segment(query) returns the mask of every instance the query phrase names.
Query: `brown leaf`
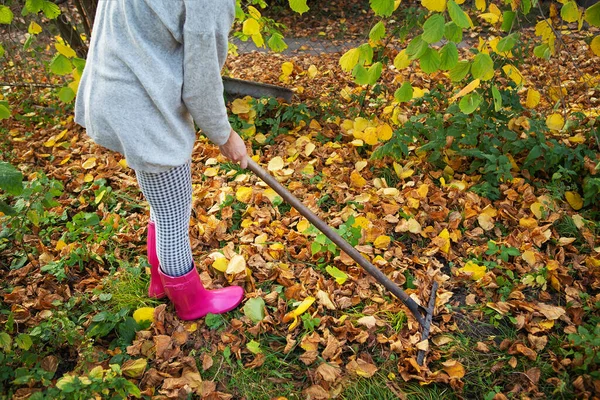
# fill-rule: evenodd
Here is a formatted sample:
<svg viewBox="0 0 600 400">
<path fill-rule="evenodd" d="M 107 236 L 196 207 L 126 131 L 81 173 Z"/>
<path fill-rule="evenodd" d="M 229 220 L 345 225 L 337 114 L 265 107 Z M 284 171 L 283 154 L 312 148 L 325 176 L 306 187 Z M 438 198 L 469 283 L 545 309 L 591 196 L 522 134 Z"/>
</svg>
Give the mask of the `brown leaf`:
<svg viewBox="0 0 600 400">
<path fill-rule="evenodd" d="M 532 334 L 528 334 L 528 340 L 531 345 L 536 351 L 540 351 L 544 349 L 546 345 L 548 340 L 548 336 L 543 336 L 539 337 Z"/>
<path fill-rule="evenodd" d="M 476 346 L 476 350 L 485 353 L 489 353 L 490 349 L 489 348 L 485 343 L 481 342 L 477 342 Z"/>
<path fill-rule="evenodd" d="M 357 320 L 357 324 L 365 326 L 367 329 L 371 329 L 375 327 L 377 322 L 375 317 L 373 316 L 363 316 Z"/>
<path fill-rule="evenodd" d="M 463 366 L 459 361 L 455 360 L 449 360 L 442 363 L 443 367 L 443 370 L 453 379 L 459 379 L 463 378 L 465 374 L 465 370 Z"/>
<path fill-rule="evenodd" d="M 367 362 L 361 359 L 356 360 L 352 360 L 345 366 L 349 373 L 353 373 L 359 376 L 370 378 L 377 372 L 378 368 L 373 364 Z"/>
<path fill-rule="evenodd" d="M 537 357 L 537 353 L 533 350 L 526 346 L 520 343 L 517 343 L 515 347 L 516 352 L 522 354 L 528 358 L 532 361 L 535 361 Z"/>
<path fill-rule="evenodd" d="M 299 358 L 305 365 L 309 365 L 313 363 L 316 360 L 318 356 L 318 352 L 316 351 L 306 351 L 306 352 L 299 357 Z"/>
<path fill-rule="evenodd" d="M 313 385 L 303 391 L 303 393 L 306 397 L 306 400 L 311 400 L 326 399 L 330 398 L 329 394 L 322 386 L 318 385 Z"/>
<path fill-rule="evenodd" d="M 334 364 L 322 363 L 317 367 L 316 372 L 326 381 L 332 383 L 336 381 L 340 377 L 341 371 L 340 367 Z"/>
<path fill-rule="evenodd" d="M 209 369 L 213 366 L 213 359 L 210 354 L 206 353 L 204 353 L 202 363 L 202 367 L 203 371 L 205 371 Z"/>
<path fill-rule="evenodd" d="M 537 306 L 538 310 L 548 319 L 551 320 L 555 320 L 559 318 L 565 314 L 566 313 L 564 309 L 564 308 L 543 303 L 538 303 Z"/>
<path fill-rule="evenodd" d="M 534 385 L 537 385 L 539 381 L 541 375 L 541 371 L 540 368 L 535 367 L 526 371 L 525 373 L 530 380 Z"/>
</svg>

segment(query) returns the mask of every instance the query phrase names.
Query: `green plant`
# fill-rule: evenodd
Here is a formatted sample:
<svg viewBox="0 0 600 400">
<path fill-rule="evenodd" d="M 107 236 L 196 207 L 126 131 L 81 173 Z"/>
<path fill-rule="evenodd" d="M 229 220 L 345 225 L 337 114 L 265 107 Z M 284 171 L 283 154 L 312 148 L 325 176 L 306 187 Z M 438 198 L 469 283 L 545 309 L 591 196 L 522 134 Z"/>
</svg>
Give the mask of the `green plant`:
<svg viewBox="0 0 600 400">
<path fill-rule="evenodd" d="M 339 250 L 335 244 L 323 233 L 319 231 L 312 225 L 304 232 L 307 234 L 316 234 L 315 238 L 311 245 L 311 250 L 313 255 L 322 252 L 328 252 L 334 256 L 339 255 Z M 352 215 L 347 220 L 336 229 L 336 232 L 349 243 L 353 246 L 358 244 L 362 234 L 360 226 L 354 226 L 355 219 Z"/>
<path fill-rule="evenodd" d="M 500 259 L 505 262 L 509 262 L 509 257 L 513 257 L 518 256 L 521 254 L 518 249 L 511 246 L 507 246 L 503 245 L 498 246 L 495 242 L 490 240 L 487 244 L 488 250 L 484 253 L 487 255 L 494 255 L 498 254 Z"/>
<path fill-rule="evenodd" d="M 321 321 L 321 319 L 317 317 L 313 318 L 310 314 L 306 313 L 301 316 L 301 317 L 303 324 L 303 326 L 306 332 L 313 332 L 319 325 Z"/>
<path fill-rule="evenodd" d="M 94 315 L 91 319 L 91 323 L 86 331 L 86 335 L 93 338 L 100 338 L 108 336 L 110 334 L 116 335 L 115 344 L 119 346 L 130 344 L 135 337 L 135 333 L 139 328 L 139 326 L 135 320 L 130 316 L 130 309 L 126 308 L 123 308 L 115 313 L 108 311 L 102 311 Z"/>
<path fill-rule="evenodd" d="M 595 326 L 579 326 L 576 333 L 569 334 L 568 338 L 578 350 L 575 353 L 575 357 L 577 368 L 590 374 L 597 379 L 600 378 L 600 322 Z"/>
</svg>

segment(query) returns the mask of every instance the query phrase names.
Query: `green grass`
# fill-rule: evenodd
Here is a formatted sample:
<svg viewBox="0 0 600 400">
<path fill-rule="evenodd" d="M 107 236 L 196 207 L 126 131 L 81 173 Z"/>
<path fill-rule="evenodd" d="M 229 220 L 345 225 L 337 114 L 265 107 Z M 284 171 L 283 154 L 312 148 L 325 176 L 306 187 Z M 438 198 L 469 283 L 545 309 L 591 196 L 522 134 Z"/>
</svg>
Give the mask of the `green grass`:
<svg viewBox="0 0 600 400">
<path fill-rule="evenodd" d="M 149 281 L 149 275 L 146 274 L 143 267 L 135 268 L 123 268 L 116 272 L 112 275 L 105 279 L 105 292 L 111 295 L 110 303 L 113 310 L 119 310 L 123 308 L 128 308 L 132 310 L 142 307 L 155 307 L 163 302 L 159 300 L 149 298 L 147 293 Z"/>
<path fill-rule="evenodd" d="M 237 399 L 258 400 L 269 400 L 281 396 L 285 397 L 289 400 L 302 399 L 301 389 L 309 384 L 306 370 L 310 368 L 295 359 L 292 351 L 286 355 L 268 346 L 274 341 L 281 341 L 281 338 L 266 334 L 261 340 L 254 338 L 254 340 L 260 342 L 260 349 L 264 355 L 264 361 L 262 365 L 253 369 L 244 365 L 251 362 L 253 358 L 247 357 L 243 360 L 236 360 L 234 355 L 229 354 L 229 349 L 213 357 L 214 362 L 213 366 L 202 374 L 203 379 L 215 381 L 221 385 L 219 389 L 231 394 Z"/>
</svg>

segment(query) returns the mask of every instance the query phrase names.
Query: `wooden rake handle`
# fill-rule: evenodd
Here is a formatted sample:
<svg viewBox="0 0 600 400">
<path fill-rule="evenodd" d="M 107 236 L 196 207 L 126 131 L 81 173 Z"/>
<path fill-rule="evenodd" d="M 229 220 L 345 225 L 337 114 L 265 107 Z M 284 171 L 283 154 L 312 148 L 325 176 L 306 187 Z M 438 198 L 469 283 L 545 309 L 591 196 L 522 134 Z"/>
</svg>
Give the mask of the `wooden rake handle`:
<svg viewBox="0 0 600 400">
<path fill-rule="evenodd" d="M 248 156 L 248 168 L 279 194 L 286 202 L 292 206 L 318 229 L 362 267 L 390 292 L 404 303 L 414 316 L 423 329 L 429 331 L 429 326 L 431 322 L 431 316 L 432 312 L 420 306 L 382 272 L 367 260 L 352 246 L 344 239 L 283 186 L 271 175 Z"/>
</svg>

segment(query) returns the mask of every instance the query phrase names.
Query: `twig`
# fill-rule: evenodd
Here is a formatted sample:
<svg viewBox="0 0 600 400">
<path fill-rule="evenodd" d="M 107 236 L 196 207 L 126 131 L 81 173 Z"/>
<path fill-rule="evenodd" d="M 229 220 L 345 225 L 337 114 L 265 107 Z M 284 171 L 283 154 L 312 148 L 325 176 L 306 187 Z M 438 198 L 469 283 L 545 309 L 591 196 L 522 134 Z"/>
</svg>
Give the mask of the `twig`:
<svg viewBox="0 0 600 400">
<path fill-rule="evenodd" d="M 0 82 L 0 87 L 4 86 L 15 87 L 30 87 L 51 88 L 57 88 L 62 87 L 61 85 L 51 84 L 34 83 L 20 82 Z"/>
</svg>

